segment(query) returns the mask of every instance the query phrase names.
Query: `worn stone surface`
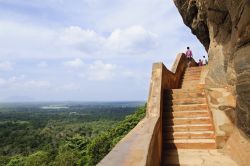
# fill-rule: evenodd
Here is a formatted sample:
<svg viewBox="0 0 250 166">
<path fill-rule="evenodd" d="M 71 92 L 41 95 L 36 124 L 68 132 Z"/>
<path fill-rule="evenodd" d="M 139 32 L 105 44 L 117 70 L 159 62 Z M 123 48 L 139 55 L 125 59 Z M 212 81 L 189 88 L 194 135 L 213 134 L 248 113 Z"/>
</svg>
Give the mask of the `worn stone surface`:
<svg viewBox="0 0 250 166">
<path fill-rule="evenodd" d="M 189 166 L 237 166 L 237 163 L 235 162 L 221 150 L 199 150 L 181 149 L 177 149 L 179 150 L 175 150 L 167 151 L 169 152 L 165 155 L 167 156 L 165 159 L 166 165 L 170 165 Z"/>
<path fill-rule="evenodd" d="M 246 133 L 250 138 L 250 62 L 250 0 L 173 0 L 183 18 L 184 23 L 188 26 L 201 42 L 208 52 L 209 60 L 209 71 L 206 78 L 206 86 L 212 88 L 231 86 L 237 99 L 236 114 L 238 127 Z"/>
</svg>

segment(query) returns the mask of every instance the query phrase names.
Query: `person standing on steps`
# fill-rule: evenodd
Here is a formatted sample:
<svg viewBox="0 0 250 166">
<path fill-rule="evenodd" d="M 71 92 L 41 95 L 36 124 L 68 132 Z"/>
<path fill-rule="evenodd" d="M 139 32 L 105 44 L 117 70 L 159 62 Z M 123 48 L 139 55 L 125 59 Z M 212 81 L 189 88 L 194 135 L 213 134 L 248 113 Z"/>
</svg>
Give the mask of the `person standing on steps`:
<svg viewBox="0 0 250 166">
<path fill-rule="evenodd" d="M 187 46 L 186 56 L 189 61 L 190 61 L 193 56 L 191 49 L 188 47 Z"/>
<path fill-rule="evenodd" d="M 188 60 L 188 64 L 187 67 L 190 67 L 191 61 L 191 59 L 193 56 L 192 52 L 189 47 L 187 47 L 186 56 Z"/>
<path fill-rule="evenodd" d="M 201 66 L 203 66 L 203 63 L 201 59 L 199 59 L 198 65 Z"/>
<path fill-rule="evenodd" d="M 207 58 L 206 60 L 205 56 L 203 56 L 202 63 L 203 67 L 204 66 L 208 64 Z"/>
</svg>

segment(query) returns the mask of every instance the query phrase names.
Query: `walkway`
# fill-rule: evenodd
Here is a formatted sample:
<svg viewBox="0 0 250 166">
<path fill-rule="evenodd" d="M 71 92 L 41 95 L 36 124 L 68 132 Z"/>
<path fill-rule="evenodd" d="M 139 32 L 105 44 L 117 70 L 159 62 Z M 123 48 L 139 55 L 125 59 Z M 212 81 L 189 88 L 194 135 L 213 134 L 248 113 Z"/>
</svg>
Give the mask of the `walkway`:
<svg viewBox="0 0 250 166">
<path fill-rule="evenodd" d="M 179 149 L 177 150 L 170 150 L 166 153 L 165 154 L 165 158 L 163 165 L 174 166 L 179 166 L 177 165 L 184 166 L 237 166 L 237 164 L 230 158 L 220 150 L 215 150 L 217 149 L 211 150 L 213 149 L 205 150 Z"/>
</svg>

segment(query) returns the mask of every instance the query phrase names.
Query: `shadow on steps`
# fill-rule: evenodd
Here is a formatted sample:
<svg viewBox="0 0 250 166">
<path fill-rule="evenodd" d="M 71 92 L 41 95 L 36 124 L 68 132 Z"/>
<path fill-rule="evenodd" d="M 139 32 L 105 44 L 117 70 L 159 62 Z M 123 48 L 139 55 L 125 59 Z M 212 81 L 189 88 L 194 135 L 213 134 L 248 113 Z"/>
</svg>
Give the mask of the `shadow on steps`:
<svg viewBox="0 0 250 166">
<path fill-rule="evenodd" d="M 163 139 L 162 160 L 161 165 L 164 166 L 179 166 L 179 159 L 178 155 L 177 148 L 173 142 L 172 144 L 167 142 L 169 140 L 173 140 L 174 138 L 174 134 L 173 136 L 174 130 L 172 127 L 167 127 L 169 123 L 173 123 L 173 121 L 171 117 L 167 122 L 166 119 L 168 115 L 172 110 L 172 104 L 173 106 L 172 99 L 173 99 L 172 94 L 172 90 L 165 90 L 164 93 L 164 98 L 163 102 L 164 108 L 162 118 L 163 128 L 162 126 Z M 171 149 L 171 153 L 175 155 L 170 155 L 169 152 Z M 170 159 L 172 161 L 170 162 L 175 164 L 171 164 L 169 163 Z M 167 132 L 170 134 L 165 134 Z"/>
</svg>

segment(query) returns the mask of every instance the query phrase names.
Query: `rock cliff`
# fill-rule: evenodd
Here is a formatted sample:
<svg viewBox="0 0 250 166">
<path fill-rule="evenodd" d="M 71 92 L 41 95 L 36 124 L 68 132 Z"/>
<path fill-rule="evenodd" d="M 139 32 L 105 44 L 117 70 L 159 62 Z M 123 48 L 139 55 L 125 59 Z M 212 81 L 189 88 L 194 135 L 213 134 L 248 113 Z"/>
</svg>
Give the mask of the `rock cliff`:
<svg viewBox="0 0 250 166">
<path fill-rule="evenodd" d="M 223 87 L 228 86 L 232 87 L 234 93 L 237 101 L 236 104 L 236 117 L 237 126 L 242 130 L 250 137 L 250 0 L 173 0 L 178 9 L 182 17 L 185 24 L 191 29 L 193 34 L 197 36 L 197 37 L 207 50 L 209 58 L 209 71 L 206 80 L 206 86 L 211 87 Z"/>
</svg>

